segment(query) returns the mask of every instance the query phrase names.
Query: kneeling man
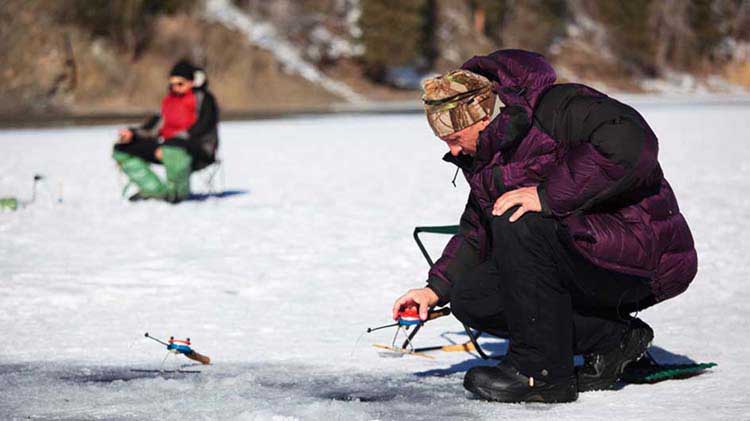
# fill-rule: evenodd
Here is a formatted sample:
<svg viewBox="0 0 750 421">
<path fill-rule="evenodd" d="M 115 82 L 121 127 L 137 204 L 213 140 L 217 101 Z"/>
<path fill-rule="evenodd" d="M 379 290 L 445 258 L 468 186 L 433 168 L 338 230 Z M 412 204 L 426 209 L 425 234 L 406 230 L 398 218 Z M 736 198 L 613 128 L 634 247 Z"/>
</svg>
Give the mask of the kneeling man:
<svg viewBox="0 0 750 421">
<path fill-rule="evenodd" d="M 430 307 L 450 303 L 455 316 L 470 327 L 510 340 L 509 352 L 499 365 L 474 367 L 465 374 L 464 387 L 484 399 L 506 402 L 568 402 L 577 399 L 578 392 L 609 388 L 619 379 L 626 364 L 642 356 L 654 336 L 651 327 L 629 314 L 685 292 L 697 272 L 697 258 L 691 233 L 657 160 L 658 148 L 656 136 L 638 111 L 582 84 L 554 84 L 557 75 L 541 54 L 518 50 L 504 50 L 471 59 L 459 70 L 425 81 L 423 100 L 430 127 L 451 151 L 442 159 L 459 166 L 472 190 L 460 222 L 460 232 L 449 241 L 441 257 L 430 270 L 426 288 L 410 290 L 394 303 L 394 315 L 404 308 L 417 306 L 424 320 Z M 575 371 L 573 360 L 574 354 L 584 355 L 584 365 Z"/>
</svg>

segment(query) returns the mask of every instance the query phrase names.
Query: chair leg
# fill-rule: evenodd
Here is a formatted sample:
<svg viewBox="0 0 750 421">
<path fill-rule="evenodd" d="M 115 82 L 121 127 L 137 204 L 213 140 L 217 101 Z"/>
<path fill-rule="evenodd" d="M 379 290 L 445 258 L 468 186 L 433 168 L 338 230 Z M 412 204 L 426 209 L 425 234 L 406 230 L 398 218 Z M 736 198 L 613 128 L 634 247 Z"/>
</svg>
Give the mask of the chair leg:
<svg viewBox="0 0 750 421">
<path fill-rule="evenodd" d="M 491 359 L 494 357 L 489 356 L 483 351 L 481 347 L 478 343 L 477 338 L 483 333 L 479 330 L 475 336 L 474 332 L 465 324 L 463 324 L 465 331 L 471 342 L 474 346 L 477 352 L 481 358 L 485 360 Z"/>
<path fill-rule="evenodd" d="M 205 186 L 207 190 L 209 195 L 213 195 L 214 194 L 213 183 L 214 175 L 214 171 L 212 168 L 209 173 L 207 179 L 205 179 Z"/>
<path fill-rule="evenodd" d="M 223 167 L 221 162 L 216 162 L 210 167 L 207 179 L 205 180 L 205 184 L 209 194 L 211 195 L 215 195 L 219 193 L 219 190 L 215 186 L 216 177 L 220 171 L 223 178 Z"/>
<path fill-rule="evenodd" d="M 219 172 L 220 170 L 221 189 L 220 191 L 222 192 L 226 191 L 226 181 L 225 172 L 224 168 L 223 161 L 220 161 L 219 166 L 220 164 Z"/>
</svg>

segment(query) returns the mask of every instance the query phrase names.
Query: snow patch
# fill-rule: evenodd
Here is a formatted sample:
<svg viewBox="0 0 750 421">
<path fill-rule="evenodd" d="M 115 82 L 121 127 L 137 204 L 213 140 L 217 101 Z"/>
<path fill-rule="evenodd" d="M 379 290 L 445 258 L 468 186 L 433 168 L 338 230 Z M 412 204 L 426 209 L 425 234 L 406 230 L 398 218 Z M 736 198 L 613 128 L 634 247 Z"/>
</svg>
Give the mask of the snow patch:
<svg viewBox="0 0 750 421">
<path fill-rule="evenodd" d="M 205 4 L 205 14 L 208 19 L 219 22 L 229 28 L 237 30 L 245 34 L 250 42 L 272 53 L 280 62 L 286 71 L 297 74 L 310 81 L 318 84 L 328 91 L 351 102 L 365 102 L 366 98 L 356 92 L 347 85 L 330 78 L 304 59 L 300 50 L 280 34 L 272 24 L 253 17 L 236 6 L 230 0 L 208 0 Z M 341 41 L 333 44 L 339 51 L 347 47 Z M 328 36 L 322 32 L 319 32 L 317 36 Z"/>
<path fill-rule="evenodd" d="M 747 94 L 749 91 L 741 86 L 727 82 L 724 78 L 714 75 L 709 76 L 705 78 L 698 78 L 688 73 L 671 70 L 665 72 L 660 78 L 646 79 L 640 82 L 640 86 L 647 92 L 674 95 L 699 95 L 703 96 L 720 93 L 732 95 L 738 95 Z"/>
<path fill-rule="evenodd" d="M 324 26 L 319 24 L 310 32 L 308 41 L 311 43 L 306 49 L 307 55 L 311 57 L 315 60 L 321 60 L 324 56 L 334 59 L 345 57 L 353 57 L 362 55 L 364 52 L 364 46 L 360 44 L 354 44 L 343 38 L 334 34 Z"/>
</svg>

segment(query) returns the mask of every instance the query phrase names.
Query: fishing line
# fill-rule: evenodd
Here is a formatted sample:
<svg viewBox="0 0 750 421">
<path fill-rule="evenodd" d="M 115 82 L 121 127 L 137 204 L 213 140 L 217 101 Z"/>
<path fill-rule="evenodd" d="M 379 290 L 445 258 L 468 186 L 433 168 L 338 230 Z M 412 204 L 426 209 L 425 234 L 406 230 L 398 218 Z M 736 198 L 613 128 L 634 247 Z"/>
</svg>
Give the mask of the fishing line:
<svg viewBox="0 0 750 421">
<path fill-rule="evenodd" d="M 362 338 L 365 334 L 369 333 L 369 327 L 368 330 L 364 332 L 359 336 L 355 342 L 354 346 L 353 346 L 349 357 L 351 360 L 354 356 L 355 352 L 357 349 L 358 345 Z"/>
</svg>

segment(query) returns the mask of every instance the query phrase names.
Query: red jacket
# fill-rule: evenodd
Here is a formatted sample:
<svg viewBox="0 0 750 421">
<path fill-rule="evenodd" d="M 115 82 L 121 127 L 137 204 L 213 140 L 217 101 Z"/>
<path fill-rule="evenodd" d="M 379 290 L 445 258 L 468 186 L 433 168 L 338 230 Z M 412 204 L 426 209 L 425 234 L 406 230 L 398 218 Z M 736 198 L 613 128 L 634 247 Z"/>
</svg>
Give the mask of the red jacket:
<svg viewBox="0 0 750 421">
<path fill-rule="evenodd" d="M 197 121 L 197 112 L 196 97 L 192 90 L 183 95 L 177 95 L 171 92 L 164 97 L 161 106 L 161 115 L 163 119 L 163 123 L 159 134 L 165 139 L 169 139 L 182 132 L 186 132 Z"/>
</svg>

